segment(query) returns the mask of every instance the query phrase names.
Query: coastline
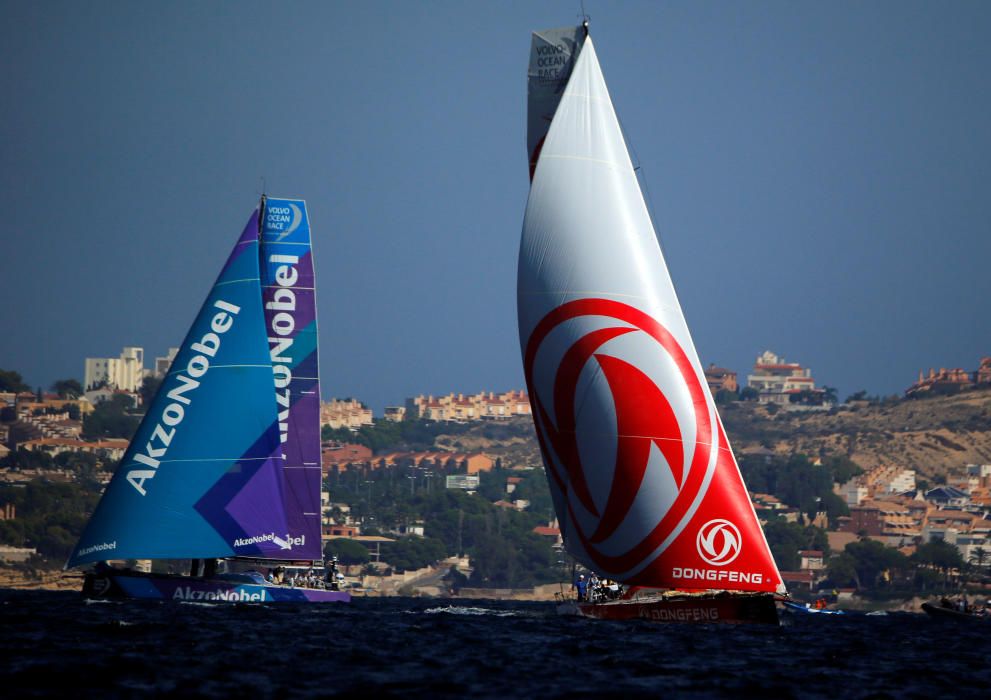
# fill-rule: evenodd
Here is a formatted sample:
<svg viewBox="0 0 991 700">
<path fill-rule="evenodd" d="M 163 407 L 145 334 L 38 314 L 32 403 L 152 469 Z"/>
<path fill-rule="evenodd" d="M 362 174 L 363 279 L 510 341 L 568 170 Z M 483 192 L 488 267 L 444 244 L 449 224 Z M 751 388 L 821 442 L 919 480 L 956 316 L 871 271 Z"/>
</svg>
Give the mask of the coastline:
<svg viewBox="0 0 991 700">
<path fill-rule="evenodd" d="M 83 577 L 81 573 L 74 571 L 50 570 L 36 570 L 32 573 L 3 567 L 0 571 L 0 589 L 19 590 L 45 590 L 50 591 L 81 590 Z"/>
<path fill-rule="evenodd" d="M 370 590 L 354 593 L 357 597 L 380 598 L 393 598 L 412 597 L 451 601 L 470 600 L 553 602 L 562 594 L 567 595 L 569 591 L 568 583 L 551 583 L 527 589 L 495 589 L 471 587 L 462 588 L 455 594 L 420 590 L 414 586 L 412 591 L 384 590 Z M 10 569 L 0 569 L 0 590 L 23 591 L 82 591 L 82 574 L 75 571 L 46 570 L 27 572 Z M 921 612 L 921 604 L 932 598 L 917 595 L 907 599 L 886 601 L 883 605 L 871 604 L 864 600 L 853 601 L 842 609 L 860 612 L 882 611 L 889 612 Z"/>
</svg>

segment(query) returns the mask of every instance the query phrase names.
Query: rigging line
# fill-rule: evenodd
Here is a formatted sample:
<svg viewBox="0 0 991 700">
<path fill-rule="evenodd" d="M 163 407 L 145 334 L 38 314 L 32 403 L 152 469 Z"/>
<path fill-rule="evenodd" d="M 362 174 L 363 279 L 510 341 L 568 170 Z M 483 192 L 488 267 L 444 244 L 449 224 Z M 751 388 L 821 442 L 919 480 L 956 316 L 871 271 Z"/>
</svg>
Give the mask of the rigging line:
<svg viewBox="0 0 991 700">
<path fill-rule="evenodd" d="M 646 205 L 649 218 L 654 231 L 655 237 L 663 257 L 667 260 L 662 239 L 658 225 L 652 198 L 647 182 L 641 161 L 635 145 L 629 137 L 619 113 L 614 108 L 614 112 L 624 140 L 631 155 L 631 164 Z"/>
</svg>

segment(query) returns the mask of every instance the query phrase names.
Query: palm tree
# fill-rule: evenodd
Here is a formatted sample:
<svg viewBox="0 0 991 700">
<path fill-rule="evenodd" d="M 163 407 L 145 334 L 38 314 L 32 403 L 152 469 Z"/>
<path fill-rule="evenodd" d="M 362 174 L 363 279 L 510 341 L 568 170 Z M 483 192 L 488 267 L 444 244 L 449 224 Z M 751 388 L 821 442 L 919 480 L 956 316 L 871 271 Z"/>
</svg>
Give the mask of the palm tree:
<svg viewBox="0 0 991 700">
<path fill-rule="evenodd" d="M 973 548 L 969 562 L 975 564 L 978 568 L 982 568 L 984 566 L 984 562 L 989 558 L 989 552 L 981 547 Z"/>
</svg>

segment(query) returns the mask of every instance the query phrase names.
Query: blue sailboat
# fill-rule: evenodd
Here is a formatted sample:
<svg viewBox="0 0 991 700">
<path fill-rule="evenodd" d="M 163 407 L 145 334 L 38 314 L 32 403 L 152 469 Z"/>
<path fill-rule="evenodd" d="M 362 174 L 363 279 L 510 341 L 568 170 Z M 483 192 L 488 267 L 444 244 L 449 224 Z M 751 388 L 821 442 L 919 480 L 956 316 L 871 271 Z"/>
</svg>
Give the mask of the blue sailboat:
<svg viewBox="0 0 991 700">
<path fill-rule="evenodd" d="M 337 589 L 336 564 L 324 573 L 319 520 L 321 484 L 317 328 L 310 232 L 304 201 L 262 197 L 205 300 L 119 466 L 65 567 L 94 566 L 85 577 L 83 591 L 86 596 L 185 600 L 347 602 L 351 595 Z M 287 566 L 306 573 L 307 588 L 278 581 Z M 111 566 L 108 561 L 152 560 L 151 572 Z"/>
</svg>

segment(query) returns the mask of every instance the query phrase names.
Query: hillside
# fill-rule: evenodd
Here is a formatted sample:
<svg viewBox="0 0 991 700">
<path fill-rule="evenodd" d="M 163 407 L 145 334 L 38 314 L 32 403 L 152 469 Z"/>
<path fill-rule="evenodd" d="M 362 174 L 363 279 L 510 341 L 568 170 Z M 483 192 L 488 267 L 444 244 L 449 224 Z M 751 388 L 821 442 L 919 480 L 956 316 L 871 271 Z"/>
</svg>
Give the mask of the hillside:
<svg viewBox="0 0 991 700">
<path fill-rule="evenodd" d="M 949 396 L 937 396 L 921 399 L 888 400 L 877 403 L 860 402 L 822 413 L 801 413 L 779 412 L 772 416 L 764 408 L 751 404 L 733 404 L 720 410 L 735 450 L 739 451 L 762 445 L 782 454 L 797 452 L 813 455 L 828 453 L 845 455 L 865 469 L 892 464 L 916 470 L 921 477 L 928 478 L 944 475 L 948 469 L 968 463 L 991 463 L 991 389 L 977 389 Z"/>
<path fill-rule="evenodd" d="M 858 402 L 825 412 L 799 413 L 780 411 L 771 416 L 764 407 L 751 403 L 737 403 L 720 406 L 720 412 L 732 444 L 737 452 L 763 446 L 783 455 L 799 452 L 809 455 L 838 454 L 847 456 L 865 469 L 892 464 L 916 470 L 920 477 L 929 479 L 945 474 L 948 469 L 968 463 L 991 463 L 991 388 L 921 399 L 887 400 L 878 403 Z M 477 425 L 458 435 L 443 435 L 437 438 L 436 445 L 458 451 L 481 451 L 502 459 L 504 466 L 539 466 L 541 462 L 531 419 L 515 419 L 505 423 Z"/>
</svg>

